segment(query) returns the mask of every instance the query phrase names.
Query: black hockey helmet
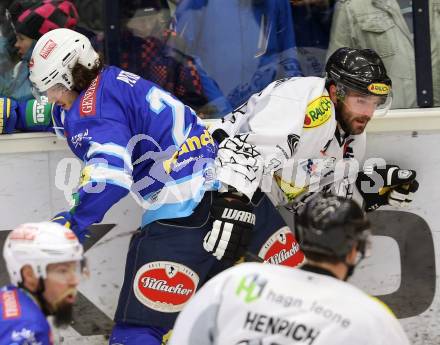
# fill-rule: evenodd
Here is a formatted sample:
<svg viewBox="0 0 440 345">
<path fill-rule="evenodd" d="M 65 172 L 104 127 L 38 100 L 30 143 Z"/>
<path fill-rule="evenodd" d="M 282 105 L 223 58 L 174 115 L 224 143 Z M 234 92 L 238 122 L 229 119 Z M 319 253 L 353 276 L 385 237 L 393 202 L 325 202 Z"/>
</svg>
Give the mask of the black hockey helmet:
<svg viewBox="0 0 440 345">
<path fill-rule="evenodd" d="M 326 65 L 327 78 L 337 83 L 341 83 L 353 89 L 363 93 L 369 93 L 375 95 L 386 95 L 391 91 L 392 81 L 388 76 L 384 65 L 380 57 L 374 50 L 368 49 L 358 49 L 343 47 L 335 51 L 329 58 Z M 378 84 L 377 86 L 373 84 Z"/>
<path fill-rule="evenodd" d="M 362 256 L 365 256 L 370 243 L 370 224 L 365 215 L 365 213 L 355 201 L 337 196 L 326 194 L 319 194 L 314 198 L 307 202 L 300 212 L 295 217 L 295 234 L 301 248 L 307 257 L 307 253 L 314 253 L 344 261 L 346 256 L 357 242 L 358 250 Z"/>
<path fill-rule="evenodd" d="M 332 83 L 336 85 L 338 99 L 345 103 L 345 97 L 349 91 L 354 91 L 363 96 L 375 96 L 380 98 L 374 102 L 377 103 L 373 116 L 384 116 L 388 111 L 392 102 L 392 81 L 388 76 L 384 65 L 381 59 L 377 53 L 370 49 L 358 49 L 343 47 L 335 51 L 329 58 L 326 65 L 326 83 L 328 87 Z"/>
</svg>

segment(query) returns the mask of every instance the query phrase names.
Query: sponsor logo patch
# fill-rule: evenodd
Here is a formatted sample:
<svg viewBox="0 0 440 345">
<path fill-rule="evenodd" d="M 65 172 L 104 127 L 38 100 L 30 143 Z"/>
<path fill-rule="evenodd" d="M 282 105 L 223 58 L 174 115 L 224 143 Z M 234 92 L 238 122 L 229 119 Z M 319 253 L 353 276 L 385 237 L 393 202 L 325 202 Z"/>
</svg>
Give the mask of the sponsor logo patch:
<svg viewBox="0 0 440 345">
<path fill-rule="evenodd" d="M 13 330 L 11 336 L 12 343 L 15 344 L 38 345 L 42 345 L 42 342 L 38 341 L 33 330 L 22 327 L 21 330 L 15 331 L 17 330 Z M 49 340 L 51 345 L 53 344 L 51 337 Z"/>
<path fill-rule="evenodd" d="M 373 83 L 368 86 L 368 90 L 372 93 L 378 95 L 388 95 L 390 91 L 390 87 L 388 85 L 381 83 Z"/>
<path fill-rule="evenodd" d="M 254 225 L 255 225 L 255 216 L 252 212 L 241 211 L 234 209 L 225 208 L 222 215 L 222 218 L 225 219 L 233 220 L 248 223 Z"/>
<path fill-rule="evenodd" d="M 199 276 L 187 266 L 173 262 L 165 261 L 157 261 L 146 264 L 140 268 L 136 274 L 133 287 L 136 298 L 144 305 L 154 310 L 167 313 L 173 313 L 181 311 L 186 303 L 195 293 L 199 280 Z"/>
<path fill-rule="evenodd" d="M 99 84 L 100 76 L 97 76 L 92 82 L 89 87 L 85 92 L 80 101 L 80 117 L 96 116 L 96 101 L 97 91 Z"/>
<path fill-rule="evenodd" d="M 257 274 L 252 274 L 243 277 L 239 282 L 235 294 L 240 298 L 242 298 L 245 303 L 250 303 L 259 299 L 263 292 L 267 283 L 266 279 L 262 278 Z"/>
<path fill-rule="evenodd" d="M 332 114 L 332 103 L 329 96 L 321 96 L 316 99 L 308 104 L 305 117 L 304 122 L 303 128 L 313 128 L 321 126 L 325 123 L 331 118 Z"/>
<path fill-rule="evenodd" d="M 69 230 L 64 233 L 66 239 L 70 240 L 71 241 L 76 241 L 77 239 L 77 238 L 73 231 L 72 231 Z"/>
<path fill-rule="evenodd" d="M 88 135 L 88 129 L 84 130 L 86 131 L 77 134 L 72 137 L 71 138 L 71 142 L 72 144 L 76 149 L 79 145 L 81 148 L 83 141 L 84 140 L 89 141 L 93 138 L 92 137 Z"/>
<path fill-rule="evenodd" d="M 163 166 L 165 171 L 169 174 L 174 168 L 177 168 L 177 164 L 180 157 L 190 152 L 202 149 L 202 147 L 208 146 L 210 145 L 215 146 L 214 140 L 208 130 L 205 129 L 203 133 L 204 134 L 192 136 L 187 138 L 185 142 L 181 145 L 180 150 L 175 152 L 171 157 L 163 162 Z"/>
<path fill-rule="evenodd" d="M 1 293 L 1 300 L 3 312 L 3 319 L 11 319 L 21 317 L 21 310 L 16 291 L 6 291 Z"/>
<path fill-rule="evenodd" d="M 22 225 L 10 232 L 9 238 L 10 240 L 31 241 L 35 239 L 35 237 L 39 231 L 38 228 L 27 225 L 26 226 Z"/>
<path fill-rule="evenodd" d="M 51 39 L 49 39 L 46 43 L 41 50 L 39 54 L 43 59 L 47 59 L 49 56 L 57 46 L 57 44 Z"/>
<path fill-rule="evenodd" d="M 40 125 L 47 125 L 50 123 L 52 110 L 52 104 L 48 103 L 47 97 L 41 97 L 40 103 L 35 100 L 31 100 L 27 102 L 26 107 L 26 124 L 30 127 Z"/>
<path fill-rule="evenodd" d="M 262 247 L 258 255 L 266 262 L 272 264 L 278 264 L 292 267 L 296 267 L 304 261 L 304 255 L 295 239 L 293 233 L 286 225 L 271 236 Z"/>
</svg>

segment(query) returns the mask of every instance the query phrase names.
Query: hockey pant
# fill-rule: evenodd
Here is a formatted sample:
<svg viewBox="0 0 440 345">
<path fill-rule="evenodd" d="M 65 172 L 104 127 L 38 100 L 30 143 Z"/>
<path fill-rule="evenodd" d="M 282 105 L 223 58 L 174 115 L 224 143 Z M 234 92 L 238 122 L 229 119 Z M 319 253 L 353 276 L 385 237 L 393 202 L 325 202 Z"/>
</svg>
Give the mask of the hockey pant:
<svg viewBox="0 0 440 345">
<path fill-rule="evenodd" d="M 115 319 L 116 324 L 110 338 L 110 345 L 133 345 L 137 344 L 154 345 L 165 344 L 177 316 L 187 302 L 199 288 L 211 277 L 230 266 L 219 261 L 203 248 L 203 241 L 205 234 L 212 229 L 212 221 L 209 216 L 209 211 L 212 195 L 208 192 L 190 217 L 156 221 L 135 233 L 130 243 L 126 261 L 124 281 L 120 294 Z M 267 197 L 263 196 L 256 206 L 256 226 L 252 241 L 249 247 L 249 257 L 270 263 L 296 266 L 304 261 L 304 256 L 295 240 L 291 231 Z"/>
</svg>

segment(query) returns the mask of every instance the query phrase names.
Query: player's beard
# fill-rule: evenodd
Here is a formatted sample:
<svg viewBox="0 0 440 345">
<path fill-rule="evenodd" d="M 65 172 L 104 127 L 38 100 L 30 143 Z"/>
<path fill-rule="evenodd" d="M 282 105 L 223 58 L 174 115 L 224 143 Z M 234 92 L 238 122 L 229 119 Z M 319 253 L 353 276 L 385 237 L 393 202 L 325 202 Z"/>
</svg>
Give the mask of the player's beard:
<svg viewBox="0 0 440 345">
<path fill-rule="evenodd" d="M 72 323 L 73 317 L 73 304 L 75 300 L 76 292 L 75 290 L 68 290 L 56 303 L 53 310 L 52 314 L 54 318 L 54 325 L 57 327 L 66 327 Z"/>
<path fill-rule="evenodd" d="M 336 113 L 336 117 L 337 121 L 346 134 L 357 135 L 363 133 L 367 125 L 370 120 L 370 117 L 365 115 L 357 115 L 350 111 L 347 106 L 345 106 L 343 102 L 338 102 L 335 107 Z M 363 124 L 359 123 L 358 121 L 365 123 Z"/>
<path fill-rule="evenodd" d="M 54 321 L 54 325 L 57 327 L 64 328 L 71 324 L 73 319 L 73 305 L 72 303 L 64 302 L 64 301 L 59 304 L 58 305 L 54 313 L 53 312 Z"/>
</svg>

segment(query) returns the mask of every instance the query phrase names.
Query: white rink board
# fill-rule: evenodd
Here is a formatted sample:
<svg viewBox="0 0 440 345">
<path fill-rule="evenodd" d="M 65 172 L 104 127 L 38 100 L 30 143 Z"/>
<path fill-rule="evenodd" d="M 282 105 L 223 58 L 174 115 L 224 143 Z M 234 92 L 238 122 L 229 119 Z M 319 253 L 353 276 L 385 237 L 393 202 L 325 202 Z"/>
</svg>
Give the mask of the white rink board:
<svg viewBox="0 0 440 345">
<path fill-rule="evenodd" d="M 0 231 L 10 230 L 16 225 L 24 222 L 48 220 L 57 213 L 69 208 L 68 203 L 65 199 L 63 192 L 55 188 L 55 172 L 57 164 L 63 157 L 73 157 L 70 151 L 65 150 L 57 151 L 5 154 L 1 154 L 0 165 Z M 79 291 L 86 297 L 110 319 L 112 319 L 115 311 L 120 286 L 122 285 L 125 257 L 131 232 L 139 226 L 141 217 L 141 211 L 137 205 L 129 196 L 118 203 L 104 218 L 103 223 L 117 225 L 85 253 L 89 260 L 91 272 L 91 278 L 80 286 Z M 107 344 L 104 336 L 98 335 L 82 337 L 74 328 L 70 327 L 67 329 L 59 332 L 64 344 L 96 345 Z"/>
<path fill-rule="evenodd" d="M 419 216 L 427 222 L 433 237 L 435 257 L 435 294 L 432 303 L 427 310 L 416 316 L 403 319 L 401 321 L 414 345 L 431 345 L 440 344 L 440 329 L 439 325 L 440 315 L 440 217 L 439 209 L 440 203 L 440 156 L 438 152 L 438 146 L 440 142 L 440 133 L 414 133 L 407 132 L 399 133 L 368 134 L 367 157 L 377 156 L 384 158 L 387 162 L 398 164 L 403 168 L 416 169 L 420 187 L 412 206 L 407 211 Z M 386 289 L 396 284 L 395 280 L 399 277 L 401 266 L 388 267 L 391 261 L 399 263 L 399 251 L 394 242 L 388 237 L 389 244 L 383 244 L 383 250 L 374 250 L 370 260 L 363 263 L 366 268 L 357 272 L 354 281 L 368 292 L 376 294 L 383 294 L 377 290 L 381 288 Z M 423 247 L 428 243 L 411 243 L 412 248 Z M 390 219 L 391 224 L 394 219 Z"/>
<path fill-rule="evenodd" d="M 440 223 L 438 207 L 440 203 L 440 185 L 437 181 L 440 175 L 440 159 L 437 148 L 440 141 L 440 132 L 421 132 L 415 137 L 409 132 L 390 132 L 388 133 L 369 133 L 367 157 L 383 157 L 388 163 L 397 163 L 402 167 L 416 169 L 420 186 L 416 201 L 410 209 L 406 210 L 423 218 L 428 224 L 434 239 L 436 270 L 433 279 L 437 293 L 431 305 L 419 315 L 401 319 L 401 322 L 415 345 L 440 345 L 440 328 L 437 323 L 440 318 L 439 254 L 440 250 Z M 44 152 L 37 152 L 35 145 L 27 153 L 23 150 L 19 153 L 2 153 L 0 161 L 0 231 L 9 230 L 21 222 L 46 220 L 57 212 L 67 208 L 67 203 L 62 192 L 55 188 L 55 168 L 60 159 L 72 156 L 67 150 L 60 150 L 58 145 L 56 149 L 46 148 Z M 127 197 L 109 212 L 103 223 L 117 225 L 113 229 L 97 242 L 86 254 L 90 261 L 92 272 L 92 278 L 80 287 L 81 293 L 86 297 L 109 318 L 113 318 L 119 290 L 122 281 L 125 256 L 131 232 L 139 226 L 141 211 L 131 197 Z M 353 282 L 374 295 L 394 294 L 401 284 L 401 254 L 397 242 L 388 236 L 375 236 L 373 243 L 373 256 L 363 262 L 354 277 Z M 63 344 L 107 344 L 103 335 L 82 336 L 74 329 L 70 327 L 60 333 L 64 338 Z M 408 250 L 414 247 L 424 247 L 424 243 L 412 243 Z M 0 140 L 0 152 L 6 152 L 2 147 L 2 140 Z M 391 216 L 388 223 L 396 222 Z M 406 304 L 406 300 L 397 303 Z"/>
</svg>

